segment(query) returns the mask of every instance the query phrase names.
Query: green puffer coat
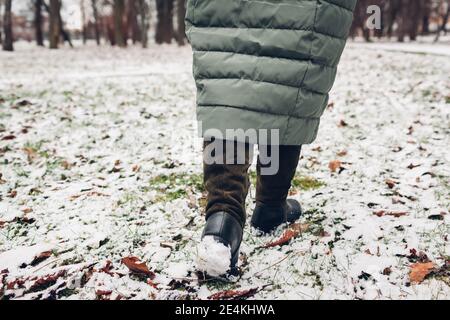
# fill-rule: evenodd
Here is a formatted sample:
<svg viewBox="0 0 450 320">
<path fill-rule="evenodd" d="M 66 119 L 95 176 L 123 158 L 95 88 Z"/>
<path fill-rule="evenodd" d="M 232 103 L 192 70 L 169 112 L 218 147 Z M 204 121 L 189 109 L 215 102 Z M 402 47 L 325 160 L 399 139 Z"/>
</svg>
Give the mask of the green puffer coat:
<svg viewBox="0 0 450 320">
<path fill-rule="evenodd" d="M 312 143 L 317 135 L 320 119 L 328 103 L 328 94 L 334 82 L 338 63 L 344 48 L 353 17 L 356 0 L 187 0 L 187 35 L 194 52 L 194 75 L 198 89 L 197 104 L 198 120 L 202 122 L 202 130 L 217 129 L 225 135 L 226 129 L 279 129 L 281 145 L 297 145 Z"/>
</svg>

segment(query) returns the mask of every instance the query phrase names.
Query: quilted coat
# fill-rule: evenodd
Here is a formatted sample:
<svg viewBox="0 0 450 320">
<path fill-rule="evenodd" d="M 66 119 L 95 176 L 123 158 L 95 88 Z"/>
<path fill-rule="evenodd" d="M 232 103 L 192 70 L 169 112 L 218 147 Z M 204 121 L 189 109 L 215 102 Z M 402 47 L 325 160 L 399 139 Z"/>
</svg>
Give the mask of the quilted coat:
<svg viewBox="0 0 450 320">
<path fill-rule="evenodd" d="M 194 60 L 194 76 L 197 87 L 197 114 L 205 136 L 208 129 L 217 129 L 225 135 L 226 129 L 278 129 L 281 145 L 296 145 L 312 143 L 316 138 L 321 117 L 328 103 L 328 95 L 334 83 L 338 64 L 343 51 L 352 21 L 356 0 L 188 0 L 186 20 L 187 26 L 187 36 L 193 48 Z"/>
</svg>

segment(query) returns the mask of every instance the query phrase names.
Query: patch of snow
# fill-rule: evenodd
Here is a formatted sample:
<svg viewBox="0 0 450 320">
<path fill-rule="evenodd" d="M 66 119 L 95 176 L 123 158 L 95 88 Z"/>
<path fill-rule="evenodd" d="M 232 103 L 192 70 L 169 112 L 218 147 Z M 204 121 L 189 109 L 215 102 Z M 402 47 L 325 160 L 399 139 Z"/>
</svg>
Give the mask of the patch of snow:
<svg viewBox="0 0 450 320">
<path fill-rule="evenodd" d="M 222 276 L 226 274 L 230 269 L 231 253 L 231 248 L 224 245 L 216 241 L 213 236 L 205 236 L 200 243 L 197 248 L 197 266 L 198 270 L 205 272 L 211 276 Z"/>
</svg>

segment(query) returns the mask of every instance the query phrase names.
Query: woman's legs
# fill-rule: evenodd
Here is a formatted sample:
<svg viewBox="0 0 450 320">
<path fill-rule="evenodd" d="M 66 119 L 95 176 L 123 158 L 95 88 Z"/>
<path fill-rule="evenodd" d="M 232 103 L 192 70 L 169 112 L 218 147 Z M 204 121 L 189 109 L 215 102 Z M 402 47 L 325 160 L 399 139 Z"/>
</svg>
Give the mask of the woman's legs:
<svg viewBox="0 0 450 320">
<path fill-rule="evenodd" d="M 234 216 L 244 227 L 246 218 L 245 206 L 245 202 L 250 184 L 249 180 L 248 171 L 252 161 L 251 156 L 252 154 L 251 145 L 235 142 L 228 145 L 228 147 L 233 146 L 235 150 L 226 150 L 227 142 L 223 140 L 219 142 L 216 141 L 223 151 L 223 159 L 232 154 L 232 164 L 228 158 L 228 164 L 223 162 L 209 164 L 206 157 L 217 156 L 214 154 L 204 154 L 204 181 L 207 195 L 206 218 L 217 212 L 225 212 Z M 274 207 L 283 205 L 286 201 L 293 177 L 294 177 L 299 160 L 301 151 L 301 146 L 280 146 L 276 148 L 268 147 L 268 151 L 267 158 L 279 158 L 279 171 L 274 175 L 267 175 L 261 174 L 262 169 L 274 164 L 263 164 L 259 156 L 258 158 L 257 169 L 256 202 L 257 206 L 264 205 Z M 245 154 L 244 163 L 238 164 L 238 150 L 244 150 Z M 204 145 L 205 150 L 213 142 L 205 140 Z M 279 152 L 279 157 L 272 157 L 272 152 Z"/>
<path fill-rule="evenodd" d="M 281 205 L 286 201 L 293 177 L 294 177 L 300 157 L 301 150 L 301 146 L 280 146 L 275 148 L 268 146 L 268 157 L 271 158 L 271 153 L 279 151 L 279 169 L 277 174 L 273 175 L 267 175 L 261 174 L 262 169 L 273 164 L 269 164 L 265 165 L 261 163 L 260 157 L 258 157 L 257 169 L 256 202 L 257 205 L 262 205 L 277 206 Z"/>
<path fill-rule="evenodd" d="M 240 223 L 242 227 L 245 225 L 246 216 L 245 207 L 245 201 L 247 196 L 250 183 L 249 181 L 248 170 L 252 162 L 251 155 L 250 145 L 236 142 L 233 144 L 228 143 L 228 147 L 233 146 L 235 150 L 226 150 L 227 142 L 223 140 L 221 141 L 204 141 L 204 147 L 205 151 L 204 156 L 204 182 L 207 193 L 206 220 L 213 214 L 219 212 L 225 212 L 236 218 Z M 206 154 L 207 147 L 213 143 L 217 143 L 221 148 L 223 152 L 222 157 L 224 161 L 231 154 L 231 158 L 227 162 L 231 164 L 224 163 L 225 161 L 210 164 L 209 158 L 217 156 L 216 154 Z M 238 158 L 240 150 L 245 152 L 243 163 L 239 164 Z"/>
</svg>

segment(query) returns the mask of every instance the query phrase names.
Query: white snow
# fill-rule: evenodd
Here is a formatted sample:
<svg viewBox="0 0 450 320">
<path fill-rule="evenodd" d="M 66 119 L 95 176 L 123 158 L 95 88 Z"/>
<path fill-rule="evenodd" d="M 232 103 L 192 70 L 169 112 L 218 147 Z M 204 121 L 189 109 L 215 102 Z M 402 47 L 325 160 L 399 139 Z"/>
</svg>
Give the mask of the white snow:
<svg viewBox="0 0 450 320">
<path fill-rule="evenodd" d="M 197 251 L 197 266 L 198 270 L 205 272 L 211 276 L 222 276 L 226 274 L 230 269 L 231 253 L 231 249 L 223 244 L 216 241 L 213 236 L 205 236 L 202 240 L 198 246 Z"/>
<path fill-rule="evenodd" d="M 0 52 L 0 227 L 0 273 L 6 267 L 9 272 L 0 275 L 0 293 L 11 299 L 42 299 L 50 296 L 62 299 L 97 299 L 96 290 L 112 291 L 111 299 L 202 299 L 220 290 L 265 287 L 254 296 L 261 299 L 450 299 L 450 287 L 442 280 L 434 278 L 409 286 L 410 250 L 422 251 L 440 267 L 450 255 L 449 177 L 450 58 L 435 51 L 435 45 L 422 43 L 410 53 L 394 44 L 372 44 L 351 43 L 345 51 L 328 108 L 323 117 L 318 139 L 312 146 L 304 146 L 297 176 L 311 178 L 324 185 L 316 188 L 294 190 L 292 197 L 300 201 L 307 214 L 299 222 L 310 224 L 312 229 L 282 247 L 260 249 L 263 245 L 280 237 L 283 229 L 271 236 L 257 237 L 246 225 L 239 264 L 243 274 L 236 282 L 218 287 L 212 280 L 202 284 L 197 278 L 197 246 L 202 233 L 205 196 L 202 186 L 201 140 L 196 137 L 195 108 L 195 86 L 192 76 L 191 49 L 174 46 L 153 46 L 147 50 L 135 47 L 125 49 L 87 46 L 54 51 L 19 42 L 14 53 Z M 151 282 L 134 275 L 121 263 L 121 258 L 135 256 L 157 275 Z M 53 274 L 66 270 L 54 286 L 35 292 L 27 292 L 33 276 Z M 330 172 L 328 165 L 331 160 L 341 160 L 345 169 L 339 174 Z M 30 265 L 34 257 L 47 250 L 52 250 L 52 256 L 35 266 Z M 373 215 L 379 210 L 408 212 L 402 217 Z M 252 185 L 247 205 L 249 220 L 254 206 L 255 189 Z M 17 280 L 24 283 L 2 293 L 3 286 Z M 225 269 L 229 259 L 222 258 L 214 269 Z M 388 179 L 396 182 L 392 189 L 385 183 Z M 14 135 L 13 140 L 3 139 L 6 135 Z M 390 267 L 391 274 L 379 273 Z M 225 256 L 230 249 L 222 247 Z"/>
</svg>

